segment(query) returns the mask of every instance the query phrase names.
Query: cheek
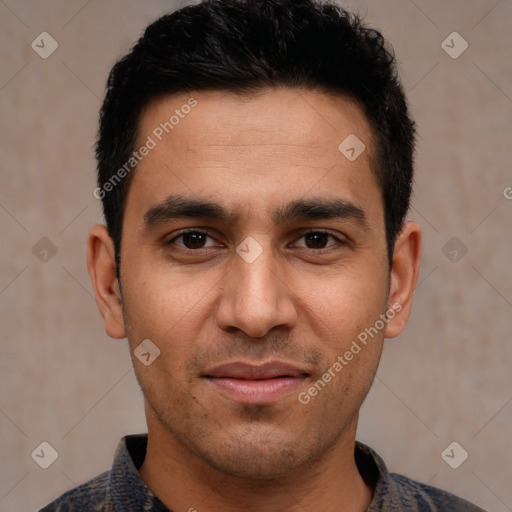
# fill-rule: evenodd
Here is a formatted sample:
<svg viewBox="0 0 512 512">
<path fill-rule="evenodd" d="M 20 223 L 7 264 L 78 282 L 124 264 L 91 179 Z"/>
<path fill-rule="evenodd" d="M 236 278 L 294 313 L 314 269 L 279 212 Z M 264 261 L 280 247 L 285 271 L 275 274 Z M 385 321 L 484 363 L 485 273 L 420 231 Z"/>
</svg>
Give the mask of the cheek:
<svg viewBox="0 0 512 512">
<path fill-rule="evenodd" d="M 195 276 L 190 273 L 186 274 L 168 264 L 154 262 L 130 267 L 130 274 L 123 283 L 123 287 L 126 309 L 132 320 L 136 320 L 139 325 L 151 325 L 162 335 L 183 322 L 187 323 L 187 317 L 193 317 L 207 303 L 212 294 L 216 279 L 211 273 L 197 272 Z M 132 323 L 133 328 L 136 323 Z"/>
<path fill-rule="evenodd" d="M 324 438 L 335 437 L 356 418 L 359 410 L 372 384 L 379 360 L 382 347 L 382 340 L 375 339 L 372 344 L 365 347 L 349 361 L 345 361 L 344 365 L 337 360 L 337 355 L 343 356 L 344 351 L 339 354 L 333 353 L 332 363 L 321 375 L 315 376 L 310 385 L 298 398 L 302 405 L 301 412 L 309 414 L 311 424 L 309 430 L 313 431 L 318 430 Z M 339 365 L 334 365 L 336 360 Z"/>
<path fill-rule="evenodd" d="M 357 272 L 343 267 L 338 273 L 312 278 L 302 276 L 295 287 L 295 294 L 301 302 L 301 308 L 308 321 L 314 328 L 320 340 L 332 340 L 327 344 L 334 350 L 341 350 L 367 328 L 373 325 L 382 313 L 386 311 L 387 303 L 387 280 L 385 275 L 376 275 L 369 272 Z"/>
<path fill-rule="evenodd" d="M 186 371 L 186 363 L 194 353 L 201 349 L 200 340 L 205 338 L 201 334 L 205 327 L 212 326 L 211 334 L 215 328 L 212 313 L 215 307 L 215 300 L 219 290 L 215 286 L 219 279 L 214 272 L 185 275 L 178 270 L 165 266 L 159 267 L 153 264 L 150 272 L 142 272 L 142 265 L 132 272 L 123 286 L 123 304 L 127 334 L 132 353 L 143 340 L 150 339 L 161 351 L 153 373 L 169 373 L 169 378 L 177 379 L 181 381 L 188 378 Z M 133 362 L 138 365 L 138 361 Z"/>
</svg>

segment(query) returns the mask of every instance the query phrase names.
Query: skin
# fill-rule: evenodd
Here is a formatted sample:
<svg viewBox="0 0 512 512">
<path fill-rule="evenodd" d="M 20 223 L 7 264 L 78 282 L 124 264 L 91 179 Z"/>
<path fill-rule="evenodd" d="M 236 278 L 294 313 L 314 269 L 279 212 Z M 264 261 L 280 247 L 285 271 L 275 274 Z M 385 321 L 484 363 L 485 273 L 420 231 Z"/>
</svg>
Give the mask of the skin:
<svg viewBox="0 0 512 512">
<path fill-rule="evenodd" d="M 122 295 L 115 274 L 113 244 L 104 225 L 92 228 L 88 244 L 88 268 L 108 336 L 128 339 L 136 375 L 144 394 L 148 433 L 148 452 L 140 473 L 149 487 L 171 510 L 248 511 L 361 511 L 371 503 L 373 490 L 360 475 L 353 456 L 358 412 L 375 376 L 385 337 L 399 336 L 406 324 L 419 271 L 421 237 L 418 225 L 407 221 L 395 245 L 391 271 L 387 262 L 383 202 L 371 169 L 373 153 L 372 132 L 362 110 L 349 99 L 308 90 L 280 88 L 245 96 L 213 91 L 163 97 L 148 105 L 140 119 L 139 144 L 192 96 L 199 104 L 139 163 L 130 186 L 124 215 L 121 252 Z M 270 404 L 243 404 L 225 397 L 203 375 L 210 367 L 227 362 L 244 360 L 256 364 L 276 359 L 293 364 L 308 374 L 297 390 Z M 235 216 L 229 221 L 205 218 L 161 219 L 149 228 L 144 223 L 146 213 L 174 193 L 199 200 L 214 200 Z M 365 222 L 353 217 L 326 219 L 299 218 L 276 223 L 271 214 L 294 199 L 344 199 L 364 212 Z M 403 309 L 306 405 L 296 395 L 307 390 L 349 349 L 353 340 L 397 302 Z M 366 149 L 353 163 L 340 153 L 337 146 L 351 133 L 365 143 Z M 132 353 L 148 337 L 162 351 L 150 366 L 143 365 Z M 256 260 L 249 264 L 235 250 L 250 235 L 263 250 Z M 189 227 L 208 232 L 200 249 L 178 234 Z M 322 229 L 333 236 L 314 238 L 306 234 Z"/>
</svg>

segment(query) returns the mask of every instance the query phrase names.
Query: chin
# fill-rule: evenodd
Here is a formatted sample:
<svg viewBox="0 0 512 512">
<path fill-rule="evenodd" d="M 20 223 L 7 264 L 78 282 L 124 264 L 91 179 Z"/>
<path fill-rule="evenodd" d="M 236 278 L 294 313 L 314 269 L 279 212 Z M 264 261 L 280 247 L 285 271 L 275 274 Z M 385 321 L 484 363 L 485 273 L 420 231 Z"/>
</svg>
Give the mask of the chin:
<svg viewBox="0 0 512 512">
<path fill-rule="evenodd" d="M 245 447 L 237 451 L 227 454 L 219 454 L 215 458 L 211 458 L 208 462 L 216 469 L 225 474 L 247 480 L 259 480 L 264 481 L 275 480 L 281 477 L 288 476 L 290 472 L 296 469 L 302 465 L 301 461 L 297 460 L 297 454 L 281 450 L 279 451 L 273 450 L 270 454 L 259 447 L 249 450 Z"/>
<path fill-rule="evenodd" d="M 289 440 L 274 427 L 264 432 L 245 432 L 241 434 L 227 433 L 226 439 L 215 442 L 210 439 L 208 446 L 196 446 L 196 454 L 210 465 L 222 473 L 243 479 L 267 481 L 290 475 L 290 473 L 302 467 L 310 467 L 313 462 L 320 457 L 325 448 L 319 445 L 318 440 L 298 438 L 291 431 Z"/>
</svg>

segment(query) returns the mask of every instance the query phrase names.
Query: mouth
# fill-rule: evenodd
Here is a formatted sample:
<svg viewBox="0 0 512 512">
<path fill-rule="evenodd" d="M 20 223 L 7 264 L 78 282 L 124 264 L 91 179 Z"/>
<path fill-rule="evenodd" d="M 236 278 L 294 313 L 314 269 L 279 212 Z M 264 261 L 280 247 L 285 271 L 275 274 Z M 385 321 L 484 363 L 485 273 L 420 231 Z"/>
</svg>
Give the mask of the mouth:
<svg viewBox="0 0 512 512">
<path fill-rule="evenodd" d="M 271 404 L 297 390 L 310 374 L 305 371 L 288 363 L 274 361 L 258 365 L 239 362 L 224 364 L 207 371 L 203 376 L 218 392 L 228 399 L 244 404 Z"/>
</svg>

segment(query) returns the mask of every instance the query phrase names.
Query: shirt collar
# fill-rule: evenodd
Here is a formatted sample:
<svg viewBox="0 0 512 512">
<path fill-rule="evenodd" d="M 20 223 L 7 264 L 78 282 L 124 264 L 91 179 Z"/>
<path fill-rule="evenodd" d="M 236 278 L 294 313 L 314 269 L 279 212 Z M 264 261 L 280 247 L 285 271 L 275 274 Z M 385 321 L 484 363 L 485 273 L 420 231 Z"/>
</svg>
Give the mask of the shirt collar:
<svg viewBox="0 0 512 512">
<path fill-rule="evenodd" d="M 107 490 L 105 512 L 133 512 L 138 511 L 171 512 L 152 492 L 142 479 L 138 471 L 145 458 L 147 446 L 147 434 L 138 434 L 123 437 L 117 447 L 112 468 L 109 475 Z M 374 490 L 374 497 L 366 512 L 374 512 L 378 511 L 385 497 L 389 496 L 390 486 L 390 477 L 384 462 L 379 455 L 366 445 L 356 441 L 355 452 L 355 459 L 359 470 L 365 480 Z"/>
<path fill-rule="evenodd" d="M 139 511 L 170 512 L 168 508 L 155 496 L 142 479 L 138 471 L 145 458 L 147 446 L 147 434 L 138 434 L 123 437 L 118 444 L 108 482 L 106 501 L 108 505 L 105 512 L 134 512 Z"/>
</svg>

